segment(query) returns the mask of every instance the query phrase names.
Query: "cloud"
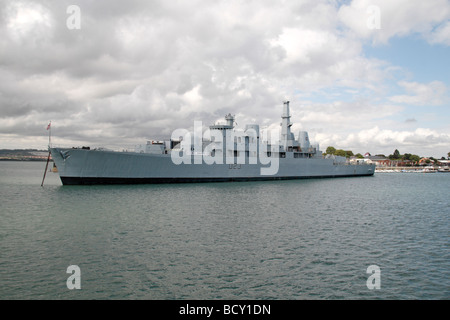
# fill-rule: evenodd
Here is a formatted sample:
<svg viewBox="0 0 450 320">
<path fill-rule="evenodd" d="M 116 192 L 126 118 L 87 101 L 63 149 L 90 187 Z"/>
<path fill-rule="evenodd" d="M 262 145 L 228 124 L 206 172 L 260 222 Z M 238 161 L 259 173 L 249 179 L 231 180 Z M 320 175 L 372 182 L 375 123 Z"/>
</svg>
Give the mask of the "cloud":
<svg viewBox="0 0 450 320">
<path fill-rule="evenodd" d="M 3 11 L 4 22 L 0 30 L 7 36 L 0 40 L 2 71 L 7 81 L 2 82 L 3 99 L 8 99 L 1 107 L 9 109 L 2 116 L 11 116 L 39 110 L 49 112 L 47 108 L 37 107 L 40 102 L 49 103 L 48 108 L 56 112 L 60 101 L 67 101 L 73 113 L 86 115 L 86 122 L 95 121 L 116 123 L 158 109 L 160 115 L 170 112 L 173 118 L 184 119 L 191 113 L 196 114 L 200 110 L 215 117 L 226 108 L 235 113 L 244 108 L 270 110 L 298 87 L 317 89 L 337 82 L 357 83 L 377 68 L 376 64 L 360 56 L 360 45 L 335 33 L 335 7 L 327 1 L 303 4 L 288 1 L 285 6 L 267 1 L 263 5 L 254 2 L 222 1 L 215 4 L 203 1 L 173 3 L 137 1 L 127 3 L 112 1 L 104 4 L 81 1 L 81 30 L 68 30 L 64 23 L 68 16 L 65 10 L 69 2 L 44 3 L 16 1 L 7 3 Z M 61 116 L 66 116 L 67 108 L 60 108 Z"/>
<path fill-rule="evenodd" d="M 18 1 L 16 2 L 11 2 L 3 9 L 3 15 L 7 17 L 6 22 L 7 35 L 12 42 L 19 44 L 23 44 L 26 42 L 30 42 L 42 41 L 46 39 L 47 35 L 51 30 L 54 23 L 50 11 L 40 4 L 32 2 L 24 2 Z"/>
<path fill-rule="evenodd" d="M 381 129 L 377 126 L 346 135 L 343 134 L 337 135 L 318 134 L 313 138 L 321 140 L 322 150 L 329 146 L 337 146 L 342 149 L 350 150 L 361 153 L 366 152 L 386 154 L 391 154 L 397 147 L 402 152 L 413 153 L 421 155 L 428 154 L 435 154 L 435 156 L 444 156 L 446 148 L 450 145 L 450 134 L 442 133 L 435 130 L 424 128 L 418 128 L 414 131 Z M 436 149 L 441 150 L 440 153 L 436 153 Z"/>
<path fill-rule="evenodd" d="M 440 43 L 448 45 L 449 41 L 448 22 L 450 18 L 450 3 L 446 0 L 415 1 L 407 0 L 398 0 L 394 1 L 386 0 L 353 0 L 347 5 L 340 6 L 338 14 L 343 24 L 347 26 L 350 31 L 357 36 L 364 39 L 369 39 L 376 44 L 385 44 L 392 38 L 410 35 L 415 33 L 419 34 L 431 43 Z"/>
<path fill-rule="evenodd" d="M 398 95 L 390 97 L 389 100 L 393 102 L 399 103 L 403 103 L 413 105 L 427 106 L 434 105 L 441 105 L 449 101 L 447 94 L 448 90 L 446 86 L 443 82 L 439 81 L 434 81 L 426 84 L 415 82 L 400 81 L 398 84 L 410 95 Z"/>
<path fill-rule="evenodd" d="M 450 21 L 441 24 L 430 33 L 429 40 L 431 44 L 443 44 L 447 46 L 450 46 Z"/>
<path fill-rule="evenodd" d="M 396 36 L 418 31 L 435 43 L 446 43 L 448 32 L 448 6 L 446 2 L 421 3 L 401 2 L 397 5 L 387 1 L 355 1 L 340 6 L 334 1 L 208 1 L 204 0 L 176 1 L 113 0 L 106 2 L 82 0 L 76 1 L 81 11 L 81 30 L 69 30 L 66 25 L 68 1 L 2 1 L 0 14 L 0 144 L 10 147 L 35 145 L 46 146 L 46 125 L 51 119 L 56 142 L 63 144 L 92 144 L 112 146 L 139 143 L 145 139 L 166 139 L 175 128 L 190 128 L 197 119 L 208 125 L 222 119 L 226 113 L 236 114 L 238 124 L 259 123 L 265 126 L 278 125 L 284 99 L 292 100 L 292 113 L 300 123 L 294 128 L 313 128 L 328 141 L 334 132 L 340 137 L 376 126 L 378 120 L 396 116 L 409 104 L 417 104 L 429 100 L 436 104 L 445 101 L 447 85 L 441 82 L 400 81 L 399 85 L 405 92 L 380 101 L 392 76 L 389 62 L 366 57 L 364 53 L 364 42 L 368 39 L 383 43 Z M 380 5 L 381 30 L 367 30 L 367 9 L 368 4 Z M 351 99 L 344 101 L 341 92 L 347 92 Z"/>
<path fill-rule="evenodd" d="M 401 105 L 382 101 L 375 103 L 370 99 L 355 101 L 337 101 L 327 104 L 311 102 L 301 106 L 299 111 L 295 105 L 291 107 L 293 115 L 291 120 L 295 123 L 292 128 L 295 134 L 304 129 L 309 131 L 311 141 L 320 145 L 324 151 L 329 145 L 339 149 L 351 150 L 355 153 L 371 152 L 373 154 L 379 153 L 390 154 L 397 148 L 410 153 L 434 155 L 440 157 L 446 154 L 446 150 L 450 144 L 450 128 L 432 129 L 420 127 L 416 119 L 411 117 L 404 121 L 401 117 L 409 110 Z"/>
</svg>

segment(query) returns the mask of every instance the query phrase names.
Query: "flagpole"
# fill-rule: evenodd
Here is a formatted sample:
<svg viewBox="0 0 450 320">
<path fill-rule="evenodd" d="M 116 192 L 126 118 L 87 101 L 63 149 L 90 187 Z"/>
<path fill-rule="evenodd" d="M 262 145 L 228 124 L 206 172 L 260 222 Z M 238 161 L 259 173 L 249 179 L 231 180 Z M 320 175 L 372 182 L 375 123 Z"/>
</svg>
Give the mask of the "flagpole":
<svg viewBox="0 0 450 320">
<path fill-rule="evenodd" d="M 47 168 L 48 170 L 48 165 L 50 160 L 51 154 L 50 147 L 51 149 L 51 120 L 47 127 L 47 129 L 49 132 L 49 147 L 48 145 L 49 151 L 47 159 L 46 166 L 47 167 L 45 167 L 43 179 L 41 183 L 41 188 L 44 184 L 44 181 L 46 176 Z"/>
<path fill-rule="evenodd" d="M 47 128 L 49 131 L 49 148 L 51 148 L 51 120 Z"/>
<path fill-rule="evenodd" d="M 44 181 L 46 176 L 47 168 L 48 170 L 48 165 L 50 160 L 51 154 L 50 150 L 48 156 L 47 160 L 46 165 L 44 172 L 43 181 L 42 179 L 41 188 L 44 184 Z"/>
</svg>

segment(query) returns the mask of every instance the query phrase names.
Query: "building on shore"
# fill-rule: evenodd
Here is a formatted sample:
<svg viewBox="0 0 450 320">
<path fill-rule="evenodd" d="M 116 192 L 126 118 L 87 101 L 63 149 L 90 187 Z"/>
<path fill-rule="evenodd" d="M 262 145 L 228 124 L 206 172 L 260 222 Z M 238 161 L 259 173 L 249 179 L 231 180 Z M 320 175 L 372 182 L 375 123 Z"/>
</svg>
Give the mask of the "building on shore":
<svg viewBox="0 0 450 320">
<path fill-rule="evenodd" d="M 446 167 L 450 167 L 450 160 L 437 160 L 437 165 L 439 166 Z"/>
<path fill-rule="evenodd" d="M 373 156 L 369 155 L 367 155 L 363 158 L 369 160 L 376 164 L 376 167 L 401 167 L 414 166 L 417 164 L 416 161 L 398 159 L 400 160 L 393 160 L 381 155 L 377 155 Z"/>
</svg>

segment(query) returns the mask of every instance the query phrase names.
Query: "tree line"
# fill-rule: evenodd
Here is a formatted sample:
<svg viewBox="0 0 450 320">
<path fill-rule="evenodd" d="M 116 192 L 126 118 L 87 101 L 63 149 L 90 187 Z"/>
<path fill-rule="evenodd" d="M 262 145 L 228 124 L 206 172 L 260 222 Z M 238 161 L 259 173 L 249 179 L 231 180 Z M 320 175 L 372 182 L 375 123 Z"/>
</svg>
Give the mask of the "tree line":
<svg viewBox="0 0 450 320">
<path fill-rule="evenodd" d="M 387 158 L 391 160 L 401 160 L 406 161 L 419 162 L 423 158 L 418 155 L 409 153 L 400 154 L 399 150 L 395 149 L 394 153 L 387 156 L 383 154 L 378 154 L 375 156 L 381 156 Z M 326 150 L 325 155 L 329 154 L 330 155 L 342 156 L 348 158 L 355 156 L 355 157 L 361 159 L 365 157 L 359 153 L 355 154 L 350 150 L 337 149 L 333 146 L 329 146 Z M 431 161 L 435 162 L 439 160 L 432 157 L 427 157 L 430 161 L 426 163 L 430 163 Z M 447 154 L 447 159 L 450 159 L 450 151 Z M 445 157 L 441 157 L 440 161 L 441 160 L 445 160 Z"/>
<path fill-rule="evenodd" d="M 358 158 L 364 158 L 364 156 L 359 153 L 356 154 L 356 155 L 350 150 L 337 149 L 332 146 L 328 146 L 326 150 L 325 155 L 333 155 L 345 157 L 349 158 L 354 156 Z"/>
</svg>

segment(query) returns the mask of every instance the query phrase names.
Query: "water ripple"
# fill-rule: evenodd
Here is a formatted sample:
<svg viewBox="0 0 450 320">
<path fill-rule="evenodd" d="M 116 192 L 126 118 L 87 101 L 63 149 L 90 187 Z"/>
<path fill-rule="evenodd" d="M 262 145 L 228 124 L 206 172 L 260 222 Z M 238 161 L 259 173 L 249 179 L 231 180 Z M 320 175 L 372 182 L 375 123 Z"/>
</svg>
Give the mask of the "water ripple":
<svg viewBox="0 0 450 320">
<path fill-rule="evenodd" d="M 0 299 L 450 299 L 450 267 L 448 203 L 447 191 L 450 183 L 450 175 L 388 174 L 365 178 L 270 182 L 226 183 L 191 185 L 62 187 L 51 173 L 48 185 L 40 188 L 41 164 L 0 163 L 5 174 L 0 185 L 2 205 L 0 235 Z M 76 264 L 81 268 L 82 290 L 67 290 L 67 266 Z M 367 277 L 366 268 L 375 264 L 381 268 L 381 290 L 369 290 L 366 285 Z"/>
</svg>

